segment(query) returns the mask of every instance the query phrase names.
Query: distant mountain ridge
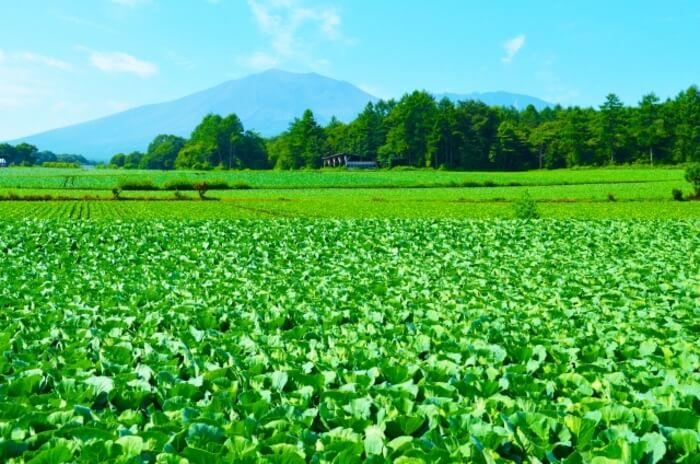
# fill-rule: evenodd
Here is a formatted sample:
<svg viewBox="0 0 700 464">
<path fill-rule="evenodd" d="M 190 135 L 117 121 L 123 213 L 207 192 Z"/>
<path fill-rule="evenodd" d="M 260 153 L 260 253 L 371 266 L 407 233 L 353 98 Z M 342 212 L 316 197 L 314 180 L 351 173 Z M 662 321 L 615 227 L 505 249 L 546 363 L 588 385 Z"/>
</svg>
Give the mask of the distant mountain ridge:
<svg viewBox="0 0 700 464">
<path fill-rule="evenodd" d="M 300 74 L 276 70 L 271 70 L 225 83 L 172 101 L 142 106 L 91 121 L 44 132 L 20 138 L 10 143 L 26 142 L 57 153 L 77 153 L 96 160 L 107 160 L 116 152 L 144 151 L 157 134 L 171 134 L 187 137 L 207 113 L 225 114 L 235 113 L 240 117 L 246 129 L 256 130 L 266 137 L 283 132 L 295 117 L 300 117 L 305 109 L 310 108 L 320 123 L 325 124 L 334 116 L 343 121 L 348 122 L 355 118 L 369 102 L 376 102 L 378 98 L 347 82 L 333 79 L 313 73 Z M 514 106 L 521 109 L 531 103 L 540 109 L 550 104 L 536 98 L 502 92 L 482 94 L 436 94 L 437 98 L 444 96 L 454 100 L 479 99 L 490 105 Z"/>
</svg>

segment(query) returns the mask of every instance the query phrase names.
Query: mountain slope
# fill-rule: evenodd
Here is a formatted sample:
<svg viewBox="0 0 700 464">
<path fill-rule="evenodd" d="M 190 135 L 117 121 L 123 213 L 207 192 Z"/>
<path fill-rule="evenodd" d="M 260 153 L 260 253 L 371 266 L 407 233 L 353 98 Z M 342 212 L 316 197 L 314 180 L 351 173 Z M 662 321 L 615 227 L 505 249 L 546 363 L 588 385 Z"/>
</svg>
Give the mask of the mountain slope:
<svg viewBox="0 0 700 464">
<path fill-rule="evenodd" d="M 376 101 L 375 97 L 346 82 L 339 81 L 315 74 L 298 74 L 273 70 L 226 82 L 220 85 L 173 101 L 139 107 L 95 120 L 18 139 L 12 143 L 26 142 L 59 153 L 80 153 L 91 159 L 106 160 L 115 153 L 146 149 L 151 140 L 158 134 L 165 133 L 187 137 L 206 114 L 213 113 L 224 115 L 235 112 L 241 119 L 246 129 L 253 129 L 266 136 L 282 132 L 295 117 L 300 117 L 305 109 L 311 108 L 320 123 L 325 123 L 333 116 L 344 121 L 352 120 L 369 101 Z"/>
<path fill-rule="evenodd" d="M 9 143 L 26 142 L 57 153 L 76 153 L 98 161 L 108 160 L 116 152 L 144 151 L 157 134 L 171 134 L 187 137 L 206 114 L 213 113 L 224 115 L 235 113 L 240 117 L 246 129 L 253 129 L 265 136 L 275 135 L 285 130 L 295 117 L 300 117 L 305 109 L 311 108 L 320 124 L 325 124 L 333 116 L 347 122 L 357 116 L 368 102 L 378 99 L 347 82 L 332 79 L 312 73 L 301 74 L 272 70 L 235 80 L 168 102 L 143 106 L 91 121 L 20 138 Z M 511 106 L 522 109 L 531 104 L 540 109 L 552 105 L 537 98 L 504 92 L 463 94 L 436 94 L 436 98 L 446 97 L 456 101 L 473 99 L 480 100 L 490 105 Z"/>
</svg>

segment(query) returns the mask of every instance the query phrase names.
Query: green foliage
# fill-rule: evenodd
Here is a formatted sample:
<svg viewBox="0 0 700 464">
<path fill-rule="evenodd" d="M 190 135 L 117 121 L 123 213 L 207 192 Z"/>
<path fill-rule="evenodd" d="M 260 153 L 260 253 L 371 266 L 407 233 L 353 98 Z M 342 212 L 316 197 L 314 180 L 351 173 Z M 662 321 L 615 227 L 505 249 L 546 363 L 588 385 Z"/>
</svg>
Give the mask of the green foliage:
<svg viewBox="0 0 700 464">
<path fill-rule="evenodd" d="M 244 168 L 263 169 L 268 167 L 267 152 L 264 139 L 258 134 L 252 131 L 245 131 L 239 118 L 234 113 L 222 118 L 220 115 L 208 114 L 194 130 L 189 140 L 176 138 L 177 143 L 167 142 L 164 149 L 173 160 L 173 166 L 178 169 L 192 169 L 199 170 L 220 169 L 239 169 Z M 157 144 L 157 138 L 152 145 Z"/>
<path fill-rule="evenodd" d="M 203 181 L 192 180 L 190 179 L 177 178 L 169 180 L 164 184 L 163 189 L 168 190 L 193 191 L 197 190 L 196 185 Z M 207 190 L 226 190 L 231 188 L 226 180 L 220 179 L 212 178 L 206 180 Z"/>
<path fill-rule="evenodd" d="M 674 201 L 683 201 L 683 194 L 682 190 L 673 188 L 675 189 L 672 189 L 672 197 Z"/>
<path fill-rule="evenodd" d="M 327 150 L 324 130 L 317 123 L 311 110 L 307 109 L 301 118 L 295 119 L 290 125 L 287 131 L 271 141 L 268 145 L 270 159 L 276 169 L 317 168 L 321 166 L 321 160 Z"/>
<path fill-rule="evenodd" d="M 140 161 L 139 167 L 143 169 L 158 169 L 169 170 L 174 169 L 176 157 L 185 144 L 186 140 L 180 137 L 172 135 L 166 135 L 162 134 L 157 136 L 150 144 L 147 152 Z"/>
<path fill-rule="evenodd" d="M 521 111 L 512 108 L 490 107 L 478 101 L 453 102 L 445 98 L 438 102 L 427 92 L 417 91 L 404 95 L 401 99 L 369 103 L 355 120 L 345 123 L 333 118 L 326 127 L 320 127 L 309 109 L 292 122 L 284 133 L 266 140 L 256 133 L 245 130 L 235 113 L 224 117 L 212 114 L 206 116 L 194 130 L 189 141 L 170 135 L 158 135 L 146 153 L 116 154 L 109 163 L 114 167 L 156 169 L 263 169 L 271 167 L 284 170 L 320 167 L 322 157 L 329 154 L 344 153 L 376 160 L 383 168 L 400 165 L 448 169 L 501 171 L 640 163 L 654 165 L 700 161 L 700 93 L 694 85 L 673 99 L 663 102 L 653 93 L 643 96 L 637 106 L 626 107 L 617 95 L 609 94 L 599 108 L 557 107 L 538 110 L 530 106 Z M 16 165 L 55 160 L 30 146 L 12 147 L 0 143 L 0 153 Z"/>
<path fill-rule="evenodd" d="M 494 165 L 496 169 L 505 171 L 522 170 L 535 167 L 533 158 L 526 140 L 526 135 L 520 131 L 517 127 L 508 121 L 504 121 L 499 126 L 497 131 L 495 143 L 492 146 L 489 155 L 489 159 Z"/>
<path fill-rule="evenodd" d="M 69 169 L 73 169 L 80 168 L 80 166 L 78 163 L 64 162 L 58 162 L 46 161 L 42 163 L 42 167 L 49 168 Z"/>
<path fill-rule="evenodd" d="M 153 183 L 151 179 L 145 178 L 124 178 L 119 181 L 117 188 L 122 191 L 145 191 L 156 190 L 158 189 Z"/>
<path fill-rule="evenodd" d="M 175 163 L 176 169 L 211 170 L 213 166 L 211 161 L 215 158 L 218 151 L 215 144 L 205 141 L 196 141 L 190 140 L 179 152 L 176 158 Z"/>
<path fill-rule="evenodd" d="M 695 462 L 700 438 L 697 409 L 700 361 L 695 322 L 700 274 L 698 221 L 627 221 L 281 220 L 269 221 L 0 221 L 0 251 L 6 258 L 0 268 L 0 374 L 0 461 L 7 462 L 516 462 Z M 133 202 L 105 202 L 122 208 Z M 206 208 L 211 202 L 186 202 Z"/>
<path fill-rule="evenodd" d="M 404 96 L 392 109 L 385 119 L 387 130 L 386 141 L 379 149 L 377 153 L 378 159 L 381 165 L 389 167 L 399 160 L 413 166 L 431 166 L 430 160 L 425 158 L 429 148 L 431 136 L 437 114 L 437 109 L 434 97 L 425 91 L 416 91 Z"/>
<path fill-rule="evenodd" d="M 513 206 L 514 216 L 518 219 L 540 219 L 540 213 L 535 200 L 526 192 L 524 196 L 515 202 Z"/>
<path fill-rule="evenodd" d="M 700 163 L 693 163 L 686 168 L 685 175 L 685 180 L 693 185 L 694 193 L 697 198 L 700 198 Z"/>
<path fill-rule="evenodd" d="M 231 184 L 230 183 L 230 188 L 238 190 L 249 190 L 253 188 L 250 184 L 244 181 L 237 180 Z"/>
<path fill-rule="evenodd" d="M 165 182 L 163 186 L 163 190 L 179 190 L 183 191 L 194 190 L 194 181 L 190 179 L 182 178 L 173 178 L 175 179 L 170 179 Z"/>
</svg>

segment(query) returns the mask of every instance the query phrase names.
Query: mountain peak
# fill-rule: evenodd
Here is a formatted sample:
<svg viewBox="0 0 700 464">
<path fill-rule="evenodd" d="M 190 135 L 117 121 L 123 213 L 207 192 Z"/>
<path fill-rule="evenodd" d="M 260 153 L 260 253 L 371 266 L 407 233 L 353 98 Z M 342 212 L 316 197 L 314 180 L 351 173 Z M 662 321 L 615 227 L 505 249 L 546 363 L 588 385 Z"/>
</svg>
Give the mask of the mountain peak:
<svg viewBox="0 0 700 464">
<path fill-rule="evenodd" d="M 26 142 L 59 153 L 81 154 L 90 159 L 106 160 L 116 153 L 145 150 L 154 137 L 160 134 L 170 134 L 188 137 L 206 114 L 212 113 L 224 115 L 236 112 L 246 129 L 254 130 L 265 136 L 276 135 L 285 130 L 293 119 L 300 116 L 306 109 L 311 109 L 319 123 L 325 124 L 334 116 L 341 121 L 348 122 L 356 117 L 369 102 L 376 102 L 377 98 L 349 83 L 315 73 L 300 73 L 277 69 L 270 69 L 245 77 L 227 81 L 221 84 L 172 101 L 142 106 L 99 119 L 18 139 L 11 143 Z M 435 94 L 438 99 L 444 96 L 453 100 L 479 99 L 490 105 L 513 106 L 521 109 L 532 103 L 539 109 L 550 104 L 529 96 L 498 93 L 475 94 Z"/>
<path fill-rule="evenodd" d="M 212 113 L 224 115 L 236 112 L 247 129 L 255 130 L 265 136 L 272 136 L 284 131 L 292 120 L 302 114 L 305 109 L 311 109 L 319 123 L 325 124 L 334 116 L 342 121 L 350 121 L 359 114 L 369 101 L 377 101 L 375 97 L 350 84 L 313 73 L 297 73 L 276 69 L 272 69 L 230 81 L 169 102 L 142 106 L 99 119 L 18 139 L 12 143 L 26 142 L 60 153 L 79 153 L 91 159 L 106 160 L 116 153 L 144 150 L 157 134 L 170 134 L 188 137 L 206 114 Z"/>
</svg>

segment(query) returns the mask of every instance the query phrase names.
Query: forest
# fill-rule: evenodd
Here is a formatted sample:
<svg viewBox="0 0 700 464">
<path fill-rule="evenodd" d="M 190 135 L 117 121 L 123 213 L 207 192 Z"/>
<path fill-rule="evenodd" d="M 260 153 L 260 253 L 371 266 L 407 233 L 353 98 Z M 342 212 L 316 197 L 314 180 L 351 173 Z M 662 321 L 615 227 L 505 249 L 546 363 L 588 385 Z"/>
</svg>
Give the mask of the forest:
<svg viewBox="0 0 700 464">
<path fill-rule="evenodd" d="M 665 164 L 700 161 L 700 94 L 694 85 L 673 99 L 663 102 L 654 94 L 645 95 L 635 107 L 626 107 L 615 94 L 610 94 L 598 109 L 559 106 L 538 111 L 530 105 L 521 112 L 513 108 L 489 107 L 479 101 L 453 102 L 446 99 L 437 101 L 427 92 L 416 91 L 398 100 L 369 104 L 355 120 L 348 124 L 333 121 L 323 129 L 317 126 L 310 111 L 292 124 L 287 132 L 267 143 L 270 162 L 279 168 L 318 167 L 321 153 L 349 153 L 375 159 L 383 166 L 402 164 L 411 166 L 471 170 L 515 170 L 632 163 Z"/>
<path fill-rule="evenodd" d="M 82 155 L 72 154 L 56 154 L 47 150 L 40 151 L 36 146 L 26 143 L 21 143 L 16 145 L 12 145 L 7 143 L 0 143 L 0 158 L 4 159 L 8 165 L 23 166 L 34 166 L 63 164 L 64 165 L 85 165 L 96 164 Z"/>
<path fill-rule="evenodd" d="M 672 99 L 662 101 L 653 93 L 647 94 L 634 106 L 625 106 L 617 95 L 610 93 L 598 108 L 589 108 L 556 106 L 538 110 L 532 106 L 523 109 L 492 107 L 478 101 L 453 102 L 447 99 L 437 100 L 426 91 L 414 91 L 398 99 L 369 103 L 353 121 L 344 123 L 334 118 L 324 126 L 319 123 L 310 109 L 292 122 L 284 133 L 267 140 L 252 130 L 246 130 L 237 115 L 206 115 L 188 139 L 173 135 L 157 135 L 145 152 L 119 153 L 113 156 L 107 166 L 128 169 L 286 169 L 319 168 L 325 155 L 344 153 L 376 161 L 382 167 L 405 166 L 465 170 L 515 171 L 528 169 L 627 164 L 676 164 L 700 161 L 700 93 L 697 86 L 691 86 Z M 38 165 L 42 161 L 64 161 L 25 144 L 14 147 L 3 143 L 0 149 L 10 164 Z"/>
</svg>

